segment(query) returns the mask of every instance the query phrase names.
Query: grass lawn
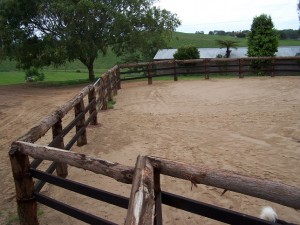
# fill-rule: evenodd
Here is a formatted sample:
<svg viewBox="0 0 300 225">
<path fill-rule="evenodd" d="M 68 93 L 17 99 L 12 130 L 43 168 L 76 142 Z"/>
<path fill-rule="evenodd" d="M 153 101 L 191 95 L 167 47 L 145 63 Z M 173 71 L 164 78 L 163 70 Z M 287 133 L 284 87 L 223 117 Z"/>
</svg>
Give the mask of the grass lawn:
<svg viewBox="0 0 300 225">
<path fill-rule="evenodd" d="M 71 71 L 55 71 L 48 70 L 44 71 L 45 76 L 45 80 L 42 82 L 37 82 L 37 84 L 46 85 L 67 85 L 81 83 L 88 83 L 88 72 L 86 71 L 79 72 Z M 6 72 L 0 72 L 0 85 L 22 84 L 26 83 L 25 82 L 25 75 L 24 71 L 10 71 Z M 102 73 L 106 71 L 106 69 L 102 69 L 104 70 L 97 70 L 95 73 L 96 77 L 99 77 Z"/>
</svg>

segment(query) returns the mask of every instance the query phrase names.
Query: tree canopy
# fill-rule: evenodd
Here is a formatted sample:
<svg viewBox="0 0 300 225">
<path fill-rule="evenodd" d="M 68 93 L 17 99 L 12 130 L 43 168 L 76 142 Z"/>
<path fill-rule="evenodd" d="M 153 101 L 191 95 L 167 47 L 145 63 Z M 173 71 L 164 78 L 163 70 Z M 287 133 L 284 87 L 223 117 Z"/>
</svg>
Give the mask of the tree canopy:
<svg viewBox="0 0 300 225">
<path fill-rule="evenodd" d="M 278 35 L 274 27 L 271 17 L 266 15 L 267 14 L 262 14 L 262 15 L 255 17 L 251 26 L 251 30 L 248 37 L 248 57 L 263 56 L 274 56 L 277 51 L 278 47 Z"/>
<path fill-rule="evenodd" d="M 159 48 L 164 47 L 171 37 L 172 33 L 180 23 L 176 15 L 166 10 L 162 10 L 154 6 L 154 0 L 67 0 L 63 1 L 59 0 L 0 0 L 0 56 L 15 59 L 19 62 L 19 66 L 23 68 L 48 66 L 52 64 L 57 65 L 63 64 L 67 61 L 79 60 L 88 68 L 90 81 L 95 78 L 94 73 L 93 64 L 96 58 L 101 54 L 105 55 L 110 47 L 119 56 L 128 52 L 137 52 L 142 55 L 148 57 Z"/>
</svg>

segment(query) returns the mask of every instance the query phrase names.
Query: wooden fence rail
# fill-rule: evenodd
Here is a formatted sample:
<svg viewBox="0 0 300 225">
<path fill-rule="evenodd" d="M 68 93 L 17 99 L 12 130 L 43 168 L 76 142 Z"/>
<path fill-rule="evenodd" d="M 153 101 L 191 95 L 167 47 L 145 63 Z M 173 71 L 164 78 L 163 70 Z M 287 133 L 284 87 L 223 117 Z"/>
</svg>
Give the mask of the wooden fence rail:
<svg viewBox="0 0 300 225">
<path fill-rule="evenodd" d="M 178 81 L 178 76 L 186 72 L 191 74 L 203 72 L 207 80 L 210 73 L 214 73 L 220 65 L 212 65 L 218 63 L 228 63 L 226 71 L 238 72 L 240 79 L 248 72 L 247 67 L 251 60 L 271 60 L 272 65 L 267 71 L 271 70 L 272 74 L 279 70 L 277 66 L 296 66 L 289 71 L 299 72 L 298 57 L 285 58 L 280 63 L 276 58 L 226 59 L 207 59 L 183 61 L 169 61 L 133 64 L 115 66 L 102 75 L 93 85 L 89 85 L 81 90 L 79 94 L 50 114 L 16 141 L 13 142 L 9 153 L 15 185 L 18 210 L 21 225 L 38 225 L 37 212 L 37 202 L 48 206 L 87 223 L 113 225 L 114 223 L 93 215 L 41 194 L 41 190 L 46 183 L 52 184 L 128 210 L 125 224 L 151 224 L 162 225 L 162 204 L 164 204 L 226 223 L 235 224 L 272 224 L 257 218 L 179 196 L 161 191 L 160 182 L 160 176 L 165 175 L 183 179 L 196 184 L 204 184 L 267 200 L 296 209 L 300 210 L 300 189 L 285 184 L 242 175 L 228 171 L 218 170 L 186 164 L 152 156 L 139 156 L 135 168 L 81 154 L 75 153 L 69 151 L 76 142 L 78 146 L 86 145 L 87 141 L 87 125 L 95 125 L 99 123 L 97 115 L 99 111 L 108 109 L 108 103 L 121 87 L 121 79 L 123 75 L 132 73 L 132 67 L 139 73 L 143 73 L 142 77 L 130 77 L 133 79 L 148 78 L 148 84 L 152 84 L 152 78 L 160 76 L 174 76 L 174 81 Z M 130 198 L 114 194 L 66 179 L 68 172 L 68 166 L 73 166 L 107 176 L 126 184 L 132 184 L 131 194 Z M 52 141 L 46 146 L 36 144 L 34 143 L 52 129 Z M 74 108 L 74 119 L 63 128 L 63 118 Z M 37 169 L 43 160 L 51 160 L 51 164 L 44 172 Z M 65 137 L 72 129 L 76 129 L 75 134 L 70 138 L 69 142 L 65 144 Z M 29 157 L 35 158 L 30 164 Z M 51 175 L 56 170 L 58 176 Z M 33 178 L 38 180 L 34 185 Z"/>
<path fill-rule="evenodd" d="M 131 224 L 135 221 L 140 221 L 135 224 L 154 224 L 155 217 L 153 213 L 157 212 L 156 205 L 159 187 L 155 187 L 155 180 L 154 171 L 167 175 L 191 181 L 200 184 L 204 184 L 217 187 L 268 200 L 300 210 L 300 189 L 280 183 L 245 176 L 228 171 L 218 170 L 214 170 L 204 167 L 198 167 L 165 159 L 150 156 L 144 157 L 139 157 L 135 168 L 87 156 L 83 154 L 75 153 L 56 148 L 18 141 L 13 144 L 14 147 L 10 154 L 12 157 L 17 154 L 28 156 L 39 159 L 43 159 L 63 163 L 107 176 L 121 182 L 133 185 L 129 202 L 127 219 L 125 224 Z M 210 215 L 209 217 L 223 221 L 241 221 L 236 218 L 243 217 L 247 222 L 242 224 L 270 224 L 256 218 L 253 220 L 252 216 L 247 217 L 243 214 L 233 213 L 220 208 L 180 197 L 175 197 L 171 194 L 165 193 L 161 193 L 161 202 L 176 207 L 198 214 Z M 29 168 L 28 171 L 32 177 L 41 178 L 53 184 L 57 184 L 68 189 L 77 190 L 84 185 L 79 185 L 71 187 L 65 184 L 74 184 L 70 181 L 67 181 L 45 173 Z M 127 200 L 123 197 L 115 196 L 116 201 L 122 201 L 121 207 L 125 207 Z M 33 199 L 35 195 L 32 185 L 27 184 L 28 190 L 24 190 L 27 194 L 29 189 Z M 207 209 L 203 211 L 193 207 L 195 204 Z M 211 215 L 212 211 L 219 211 L 223 212 L 214 216 Z M 81 193 L 87 193 L 82 188 Z M 48 204 L 53 206 L 54 202 Z M 101 200 L 106 198 L 101 196 Z M 60 203 L 56 202 L 56 205 Z"/>
<path fill-rule="evenodd" d="M 157 77 L 170 76 L 174 77 L 174 81 L 178 81 L 178 76 L 183 75 L 195 75 L 199 76 L 203 75 L 205 79 L 209 79 L 211 74 L 236 74 L 240 79 L 247 75 L 252 75 L 263 74 L 272 76 L 285 74 L 286 75 L 291 75 L 295 74 L 300 75 L 300 57 L 249 57 L 247 58 L 239 58 L 205 59 L 183 60 L 174 60 L 156 61 L 145 63 L 136 63 L 119 65 L 120 67 L 121 80 L 148 79 L 148 84 L 152 84 L 153 78 Z"/>
</svg>

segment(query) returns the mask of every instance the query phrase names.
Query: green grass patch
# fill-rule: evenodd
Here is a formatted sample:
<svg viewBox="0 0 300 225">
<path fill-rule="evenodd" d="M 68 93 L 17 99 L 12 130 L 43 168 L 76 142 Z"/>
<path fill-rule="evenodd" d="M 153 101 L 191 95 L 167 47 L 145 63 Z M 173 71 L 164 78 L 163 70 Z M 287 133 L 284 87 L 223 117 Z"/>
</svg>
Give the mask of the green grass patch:
<svg viewBox="0 0 300 225">
<path fill-rule="evenodd" d="M 10 214 L 6 220 L 6 225 L 13 225 L 19 223 L 19 216 L 16 214 Z M 43 215 L 44 215 L 44 211 L 42 209 L 38 208 L 37 211 L 37 216 L 39 217 Z"/>
<path fill-rule="evenodd" d="M 110 100 L 112 101 L 108 101 L 108 109 L 113 109 L 115 104 L 116 104 L 116 101 L 114 100 Z"/>
<path fill-rule="evenodd" d="M 45 80 L 40 82 L 34 82 L 29 84 L 36 85 L 69 85 L 84 83 L 88 83 L 89 82 L 88 78 L 88 74 L 87 71 L 82 72 L 70 71 L 52 71 L 44 70 L 43 72 L 45 75 Z M 22 84 L 26 84 L 25 77 L 25 72 L 23 71 L 10 71 L 6 72 L 0 72 L 0 85 Z M 102 69 L 104 70 L 97 70 L 97 72 L 95 72 L 97 78 L 98 77 L 102 74 L 102 73 L 106 71 L 106 69 Z"/>
<path fill-rule="evenodd" d="M 246 47 L 248 46 L 247 42 L 247 38 L 237 38 L 229 36 L 218 35 L 198 34 L 186 33 L 178 32 L 174 32 L 172 40 L 170 43 L 170 47 L 173 48 L 178 48 L 182 46 L 189 45 L 193 45 L 199 48 L 219 48 L 218 43 L 217 45 L 216 40 L 230 40 L 239 41 L 238 46 L 241 47 Z M 298 40 L 279 40 L 279 46 L 300 46 L 300 41 Z"/>
<path fill-rule="evenodd" d="M 16 224 L 19 220 L 19 219 L 18 215 L 14 214 L 13 214 L 9 215 L 9 216 L 6 221 L 6 225 L 11 225 Z"/>
</svg>

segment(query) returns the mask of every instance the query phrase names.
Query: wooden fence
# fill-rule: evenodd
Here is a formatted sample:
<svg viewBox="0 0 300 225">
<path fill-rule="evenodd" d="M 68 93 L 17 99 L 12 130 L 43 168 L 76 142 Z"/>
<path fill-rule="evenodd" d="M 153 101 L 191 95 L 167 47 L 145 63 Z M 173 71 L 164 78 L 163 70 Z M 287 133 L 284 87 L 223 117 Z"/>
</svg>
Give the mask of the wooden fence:
<svg viewBox="0 0 300 225">
<path fill-rule="evenodd" d="M 98 123 L 97 112 L 108 108 L 107 104 L 121 87 L 121 67 L 115 66 L 100 77 L 95 83 L 84 88 L 79 94 L 45 118 L 41 122 L 12 144 L 9 154 L 15 183 L 18 212 L 21 225 L 38 225 L 37 210 L 37 203 L 43 204 L 68 215 L 90 224 L 104 224 L 111 225 L 115 223 L 83 211 L 39 193 L 46 182 L 60 187 L 128 210 L 125 224 L 154 224 L 159 225 L 163 224 L 162 215 L 162 204 L 200 215 L 229 224 L 242 224 L 246 225 L 273 224 L 258 218 L 183 197 L 162 191 L 160 185 L 160 176 L 165 175 L 187 180 L 195 184 L 203 184 L 224 189 L 267 200 L 296 209 L 300 209 L 300 189 L 280 183 L 246 176 L 222 170 L 212 170 L 203 166 L 199 167 L 151 156 L 139 156 L 136 163 L 135 167 L 126 166 L 121 164 L 91 157 L 87 155 L 75 153 L 69 151 L 76 142 L 78 146 L 86 145 L 87 141 L 86 127 L 90 124 L 94 125 Z M 69 165 L 110 177 L 120 182 L 132 185 L 131 194 L 128 198 L 67 179 Z M 53 139 L 48 146 L 34 143 L 47 133 L 51 128 Z M 66 114 L 74 108 L 75 119 L 63 128 L 62 122 Z M 44 171 L 38 168 L 43 160 L 48 160 L 53 163 Z M 72 129 L 76 130 L 75 134 L 68 143 L 64 145 L 64 138 Z M 39 180 L 34 185 L 33 178 Z M 51 175 L 56 170 L 57 176 Z M 29 157 L 35 158 L 31 163 Z"/>
<path fill-rule="evenodd" d="M 156 77 L 172 76 L 176 82 L 181 75 L 187 75 L 203 76 L 205 79 L 209 79 L 212 74 L 226 75 L 227 74 L 235 74 L 240 78 L 244 78 L 244 76 L 263 74 L 272 76 L 295 75 L 300 75 L 300 57 L 250 57 L 248 58 L 225 58 L 186 60 L 178 60 L 156 61 L 145 63 L 137 63 L 120 65 L 121 73 L 121 80 L 143 79 L 148 79 L 148 84 L 152 84 L 152 79 Z M 255 65 L 260 68 L 255 69 Z"/>
</svg>

